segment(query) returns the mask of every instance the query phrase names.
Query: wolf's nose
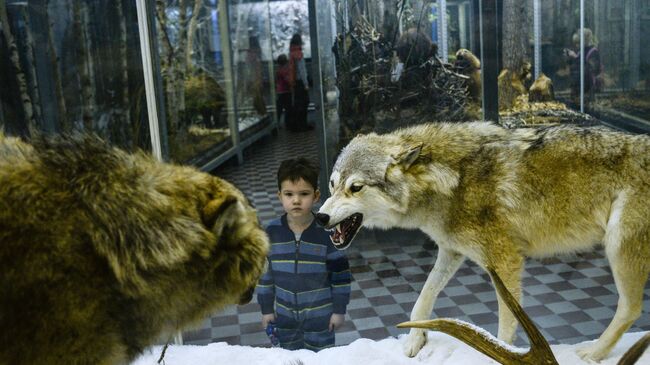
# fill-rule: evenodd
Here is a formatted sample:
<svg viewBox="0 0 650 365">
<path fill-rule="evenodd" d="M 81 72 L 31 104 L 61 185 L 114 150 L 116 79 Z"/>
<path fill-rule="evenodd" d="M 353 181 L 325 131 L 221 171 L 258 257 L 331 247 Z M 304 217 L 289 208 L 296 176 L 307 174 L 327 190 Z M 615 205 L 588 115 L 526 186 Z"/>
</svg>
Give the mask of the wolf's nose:
<svg viewBox="0 0 650 365">
<path fill-rule="evenodd" d="M 321 213 L 317 213 L 315 217 L 317 223 L 321 226 L 326 226 L 328 223 L 330 219 L 330 216 L 326 214 Z"/>
</svg>

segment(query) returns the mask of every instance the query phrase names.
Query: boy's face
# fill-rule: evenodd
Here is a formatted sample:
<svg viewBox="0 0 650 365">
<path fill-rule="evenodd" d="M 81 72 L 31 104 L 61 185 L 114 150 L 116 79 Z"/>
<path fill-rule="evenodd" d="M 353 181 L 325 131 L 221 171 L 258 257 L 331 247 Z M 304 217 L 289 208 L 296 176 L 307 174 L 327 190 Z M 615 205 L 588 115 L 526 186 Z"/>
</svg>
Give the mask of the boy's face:
<svg viewBox="0 0 650 365">
<path fill-rule="evenodd" d="M 281 182 L 281 188 L 278 195 L 285 211 L 291 218 L 304 218 L 311 215 L 313 204 L 318 201 L 320 197 L 320 193 L 318 190 L 314 190 L 313 186 L 301 178 L 297 181 L 286 180 Z"/>
</svg>

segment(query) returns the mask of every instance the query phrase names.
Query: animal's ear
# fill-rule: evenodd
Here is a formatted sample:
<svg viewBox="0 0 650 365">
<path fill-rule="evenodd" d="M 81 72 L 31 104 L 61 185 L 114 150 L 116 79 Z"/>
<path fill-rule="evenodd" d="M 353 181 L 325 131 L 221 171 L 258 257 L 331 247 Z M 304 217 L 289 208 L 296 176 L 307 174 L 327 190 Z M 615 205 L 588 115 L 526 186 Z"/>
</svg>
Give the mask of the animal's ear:
<svg viewBox="0 0 650 365">
<path fill-rule="evenodd" d="M 224 228 L 229 227 L 236 223 L 241 218 L 244 213 L 244 208 L 240 201 L 233 195 L 227 195 L 214 198 L 207 203 L 203 208 L 201 212 L 201 218 L 204 225 L 216 235 L 220 236 Z"/>
<path fill-rule="evenodd" d="M 411 165 L 415 162 L 420 155 L 424 143 L 412 144 L 414 145 L 407 146 L 400 151 L 397 155 L 393 156 L 395 160 L 396 164 L 403 166 L 404 170 L 409 169 Z"/>
</svg>

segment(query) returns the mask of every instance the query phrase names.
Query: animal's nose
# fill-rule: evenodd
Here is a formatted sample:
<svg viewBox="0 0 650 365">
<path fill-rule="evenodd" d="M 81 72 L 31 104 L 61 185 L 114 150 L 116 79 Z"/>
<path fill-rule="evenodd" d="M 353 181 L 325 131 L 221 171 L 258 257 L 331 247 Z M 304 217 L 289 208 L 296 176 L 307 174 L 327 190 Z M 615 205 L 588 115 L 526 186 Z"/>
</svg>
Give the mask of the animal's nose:
<svg viewBox="0 0 650 365">
<path fill-rule="evenodd" d="M 251 287 L 245 292 L 241 295 L 239 302 L 240 305 L 243 305 L 249 303 L 252 299 L 255 287 Z"/>
<path fill-rule="evenodd" d="M 329 215 L 321 213 L 317 213 L 315 218 L 317 223 L 322 226 L 326 226 L 329 223 L 330 217 Z"/>
</svg>

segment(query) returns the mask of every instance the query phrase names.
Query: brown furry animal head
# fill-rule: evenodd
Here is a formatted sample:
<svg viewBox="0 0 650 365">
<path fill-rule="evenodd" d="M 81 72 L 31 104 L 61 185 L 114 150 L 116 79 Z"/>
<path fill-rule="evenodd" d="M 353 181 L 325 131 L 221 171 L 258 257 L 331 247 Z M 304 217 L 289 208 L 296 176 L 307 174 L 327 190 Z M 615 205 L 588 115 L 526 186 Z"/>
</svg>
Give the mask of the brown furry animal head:
<svg viewBox="0 0 650 365">
<path fill-rule="evenodd" d="M 480 60 L 470 51 L 466 49 L 459 49 L 456 54 L 456 59 L 453 66 L 458 70 L 458 72 L 469 77 L 467 82 L 468 92 L 470 99 L 476 101 L 480 100 L 482 91 L 481 68 Z"/>
<path fill-rule="evenodd" d="M 542 73 L 534 82 L 529 91 L 529 102 L 544 102 L 551 101 L 555 100 L 552 80 Z"/>
<path fill-rule="evenodd" d="M 420 65 L 425 62 L 431 57 L 437 53 L 437 45 L 433 43 L 427 34 L 414 28 L 411 28 L 401 35 L 396 44 L 396 51 L 400 61 L 408 67 L 413 66 Z"/>
<path fill-rule="evenodd" d="M 0 304 L 0 364 L 114 364 L 130 360 L 159 338 L 199 320 L 226 305 L 248 301 L 265 264 L 268 242 L 254 212 L 241 192 L 225 181 L 192 168 L 160 163 L 144 153 L 129 154 L 111 147 L 97 137 L 81 136 L 37 140 L 33 145 L 0 135 L 0 286 L 2 293 Z"/>
</svg>

